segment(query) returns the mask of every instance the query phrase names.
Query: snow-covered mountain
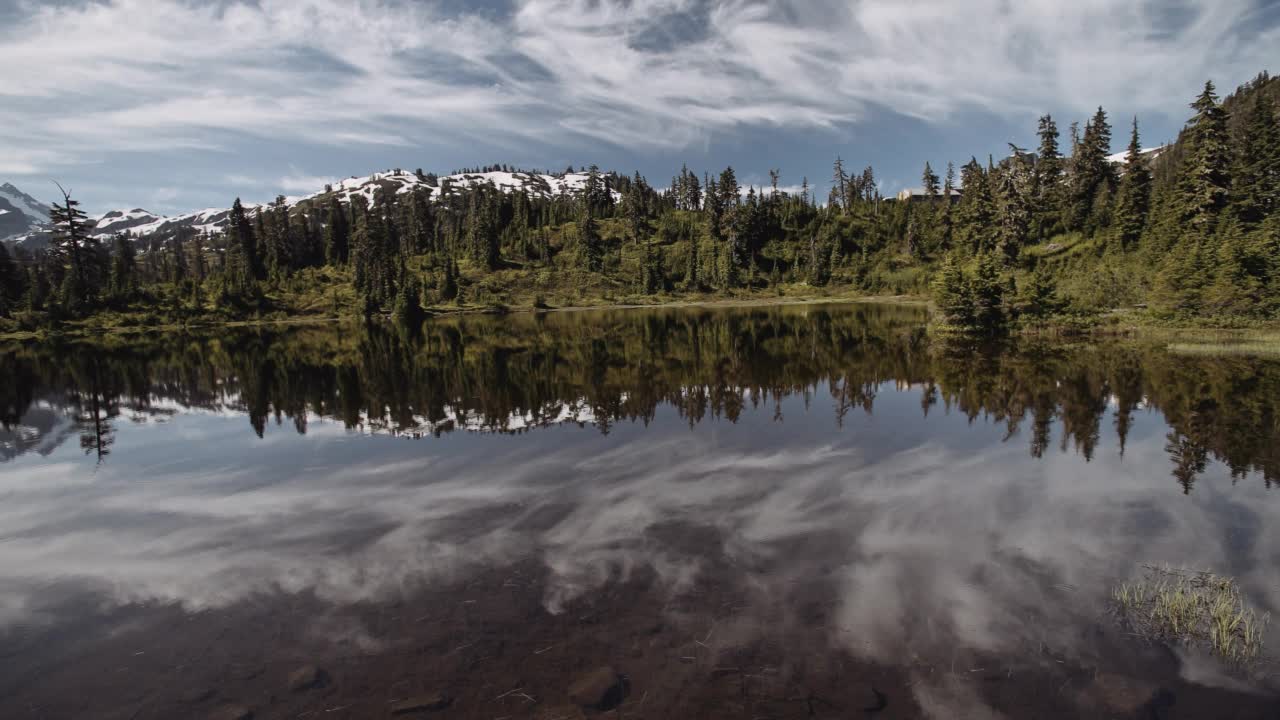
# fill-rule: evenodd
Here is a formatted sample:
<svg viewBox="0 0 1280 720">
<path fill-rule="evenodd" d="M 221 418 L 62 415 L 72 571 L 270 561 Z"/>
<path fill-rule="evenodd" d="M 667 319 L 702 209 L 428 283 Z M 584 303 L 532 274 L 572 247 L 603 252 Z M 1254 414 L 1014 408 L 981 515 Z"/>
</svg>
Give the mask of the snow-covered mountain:
<svg viewBox="0 0 1280 720">
<path fill-rule="evenodd" d="M 129 210 L 113 210 L 94 218 L 94 234 L 112 234 L 126 231 L 161 220 L 163 216 L 156 215 L 140 208 Z"/>
<path fill-rule="evenodd" d="M 39 229 L 47 225 L 50 220 L 50 208 L 11 184 L 7 183 L 0 185 L 0 240 L 10 240 Z"/>
<path fill-rule="evenodd" d="M 359 194 L 372 203 L 381 188 L 401 195 L 420 189 L 428 190 L 434 202 L 473 186 L 488 184 L 505 193 L 522 192 L 534 197 L 549 199 L 556 196 L 576 194 L 585 187 L 588 177 L 586 173 L 543 174 L 514 171 L 497 171 L 435 176 L 393 170 L 362 177 L 354 177 L 331 184 L 312 194 L 285 198 L 288 207 L 326 203 L 333 197 L 346 204 Z M 104 239 L 120 232 L 127 232 L 136 237 L 170 237 L 187 228 L 196 233 L 221 231 L 229 220 L 230 211 L 228 207 L 207 209 L 168 217 L 155 214 L 140 208 L 112 210 L 94 218 L 93 234 Z M 44 246 L 48 240 L 48 209 L 9 183 L 0 188 L 0 240 L 32 249 Z M 6 203 L 6 198 L 16 206 L 21 205 L 21 219 Z M 251 214 L 264 205 L 247 203 L 243 205 Z M 11 213 L 15 218 L 10 227 L 3 223 Z"/>
</svg>

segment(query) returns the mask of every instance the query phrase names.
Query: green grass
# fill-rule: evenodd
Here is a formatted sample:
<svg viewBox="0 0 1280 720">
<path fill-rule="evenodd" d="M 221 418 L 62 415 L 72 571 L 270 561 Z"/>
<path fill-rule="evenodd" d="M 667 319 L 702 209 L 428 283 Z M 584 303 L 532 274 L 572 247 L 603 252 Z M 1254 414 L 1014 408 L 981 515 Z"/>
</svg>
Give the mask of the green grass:
<svg viewBox="0 0 1280 720">
<path fill-rule="evenodd" d="M 1215 357 L 1240 356 L 1280 356 L 1280 338 L 1258 340 L 1244 340 L 1236 342 L 1207 342 L 1185 343 L 1170 343 L 1167 347 L 1169 351 L 1176 354 Z"/>
<path fill-rule="evenodd" d="M 1248 666 L 1260 658 L 1263 647 L 1263 636 L 1270 615 L 1260 615 L 1247 605 L 1235 580 L 1207 572 L 1148 566 L 1146 574 L 1139 580 L 1119 584 L 1112 592 L 1112 598 L 1121 617 L 1140 635 L 1166 641 L 1205 647 L 1228 662 L 1240 666 Z"/>
</svg>

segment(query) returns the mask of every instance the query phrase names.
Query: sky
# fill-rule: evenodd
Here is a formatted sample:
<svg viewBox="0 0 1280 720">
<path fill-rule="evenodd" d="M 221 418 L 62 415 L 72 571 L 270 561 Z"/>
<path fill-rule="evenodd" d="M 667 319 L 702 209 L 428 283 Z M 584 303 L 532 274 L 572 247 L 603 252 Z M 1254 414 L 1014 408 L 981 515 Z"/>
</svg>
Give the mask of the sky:
<svg viewBox="0 0 1280 720">
<path fill-rule="evenodd" d="M 1187 105 L 1210 78 L 1223 94 L 1280 62 L 1280 0 L 999 0 L 890 2 L 886 0 L 451 0 L 0 0 L 0 178 L 45 201 L 61 181 L 92 212 L 138 207 L 165 214 L 318 191 L 325 182 L 397 167 L 440 173 L 492 163 L 555 170 L 593 164 L 667 185 L 683 164 L 699 173 L 733 166 L 741 182 L 764 185 L 775 167 L 785 187 L 807 178 L 824 196 L 837 155 L 853 170 L 872 165 L 886 195 L 917 184 L 926 160 L 935 168 L 1008 152 L 1008 142 L 1034 147 L 1037 117 L 1052 112 L 1063 132 L 1102 105 L 1113 119 L 1116 152 L 1127 144 L 1129 119 L 1137 116 L 1147 147 L 1173 138 L 1189 114 Z"/>
</svg>

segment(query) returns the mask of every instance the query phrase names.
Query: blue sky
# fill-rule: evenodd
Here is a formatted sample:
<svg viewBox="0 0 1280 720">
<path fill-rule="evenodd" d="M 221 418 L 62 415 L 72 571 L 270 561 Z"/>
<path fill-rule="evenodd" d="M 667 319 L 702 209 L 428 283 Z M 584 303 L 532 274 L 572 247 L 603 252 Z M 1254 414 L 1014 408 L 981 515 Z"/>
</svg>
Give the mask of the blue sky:
<svg viewBox="0 0 1280 720">
<path fill-rule="evenodd" d="M 767 183 L 769 168 L 779 168 L 785 186 L 807 177 L 824 192 L 837 154 L 854 170 L 873 164 L 887 194 L 918 183 L 921 167 L 1005 152 L 1007 141 L 1032 146 L 1037 116 L 1051 111 L 1063 130 L 1102 104 L 1114 119 L 1117 152 L 1125 145 L 1129 118 L 1137 114 L 1148 146 L 1174 137 L 1205 78 L 1228 91 L 1280 59 L 1280 2 L 1252 0 L 1104 0 L 846 1 L 808 0 L 506 0 L 438 2 L 383 0 L 243 0 L 216 2 L 173 0 L 0 0 L 0 177 L 45 200 L 54 178 L 69 186 L 91 211 L 140 206 L 162 214 L 315 191 L 326 181 L 396 167 L 442 172 L 493 162 L 555 170 L 594 163 L 665 185 L 684 162 L 698 172 L 734 166 L 743 182 Z"/>
</svg>

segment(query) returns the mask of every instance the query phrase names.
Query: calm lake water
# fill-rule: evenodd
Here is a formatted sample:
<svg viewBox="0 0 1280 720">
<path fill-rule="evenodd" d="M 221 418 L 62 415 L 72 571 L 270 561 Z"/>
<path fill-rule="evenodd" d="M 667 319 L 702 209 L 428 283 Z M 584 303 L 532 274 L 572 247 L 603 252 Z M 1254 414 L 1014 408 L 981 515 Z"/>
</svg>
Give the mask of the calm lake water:
<svg viewBox="0 0 1280 720">
<path fill-rule="evenodd" d="M 1251 605 L 1268 612 L 1280 601 L 1280 361 L 1262 359 L 1182 357 L 1146 341 L 1019 342 L 1000 348 L 947 347 L 928 340 L 920 308 L 859 305 L 568 313 L 431 320 L 417 333 L 358 326 L 309 326 L 0 347 L 0 718 L 26 718 L 632 718 L 1273 718 L 1280 716 L 1270 655 L 1280 644 L 1269 630 L 1264 660 L 1246 671 L 1225 666 L 1200 649 L 1139 639 L 1113 617 L 1111 588 L 1163 562 L 1235 576 Z"/>
</svg>

